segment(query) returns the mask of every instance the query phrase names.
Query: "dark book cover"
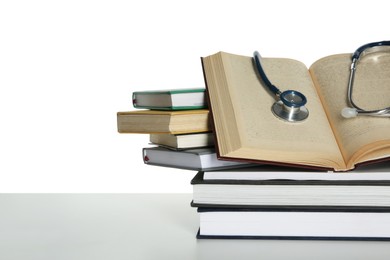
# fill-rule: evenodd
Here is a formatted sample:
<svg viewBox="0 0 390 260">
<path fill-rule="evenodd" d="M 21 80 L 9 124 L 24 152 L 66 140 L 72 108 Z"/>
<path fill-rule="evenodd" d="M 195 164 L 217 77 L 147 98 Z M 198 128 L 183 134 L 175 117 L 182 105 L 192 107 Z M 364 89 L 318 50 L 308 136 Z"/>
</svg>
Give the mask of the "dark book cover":
<svg viewBox="0 0 390 260">
<path fill-rule="evenodd" d="M 386 210 L 390 209 L 390 204 L 388 200 L 390 184 L 390 180 L 304 180 L 282 179 L 252 180 L 239 180 L 235 179 L 227 180 L 203 180 L 204 172 L 200 171 L 194 177 L 191 182 L 194 188 L 193 195 L 192 207 L 223 208 L 240 208 L 245 207 L 251 209 L 263 208 L 272 209 L 295 210 L 304 208 L 322 210 L 370 210 Z M 217 186 L 219 190 L 218 194 L 213 193 L 213 185 Z M 272 195 L 268 195 L 265 191 L 273 189 Z M 249 193 L 244 189 L 247 185 Z"/>
<path fill-rule="evenodd" d="M 200 228 L 196 235 L 196 239 L 212 239 L 235 240 L 314 240 L 345 241 L 390 241 L 390 237 L 339 237 L 307 236 L 232 236 L 210 235 L 200 235 Z"/>
<path fill-rule="evenodd" d="M 302 207 L 264 207 L 253 209 L 255 208 L 235 208 L 202 207 L 198 208 L 198 213 L 217 212 L 223 212 L 227 213 L 232 212 L 276 212 L 287 213 L 291 212 L 308 213 L 350 213 L 355 214 L 366 213 L 375 214 L 390 213 L 390 208 L 372 207 Z M 350 240 L 373 241 L 390 241 L 390 236 L 374 236 L 367 233 L 367 237 L 363 234 L 359 236 L 354 236 L 350 235 L 348 236 L 340 234 L 330 235 L 278 235 L 217 235 L 202 235 L 201 232 L 202 224 L 201 224 L 196 236 L 199 239 L 240 239 L 285 240 Z M 269 223 L 265 225 L 277 225 L 277 223 Z M 383 229 L 386 229 L 385 225 Z"/>
<path fill-rule="evenodd" d="M 390 186 L 390 180 L 328 180 L 305 180 L 283 179 L 279 179 L 257 180 L 252 180 L 228 179 L 224 180 L 220 179 L 216 180 L 206 180 L 203 178 L 204 174 L 204 171 L 198 171 L 197 173 L 191 181 L 191 185 L 216 185 L 277 185 L 326 185 L 343 186 L 347 185 L 349 186 L 353 185 L 358 186 Z"/>
</svg>

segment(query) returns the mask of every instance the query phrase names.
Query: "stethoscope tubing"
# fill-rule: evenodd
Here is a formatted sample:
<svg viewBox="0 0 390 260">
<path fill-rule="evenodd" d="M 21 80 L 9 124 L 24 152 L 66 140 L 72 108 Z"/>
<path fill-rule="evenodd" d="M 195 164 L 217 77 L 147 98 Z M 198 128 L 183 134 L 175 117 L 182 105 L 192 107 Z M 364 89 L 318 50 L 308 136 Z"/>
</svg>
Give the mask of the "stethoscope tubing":
<svg viewBox="0 0 390 260">
<path fill-rule="evenodd" d="M 359 107 L 354 101 L 352 96 L 355 74 L 357 64 L 360 58 L 362 53 L 366 50 L 370 48 L 382 46 L 390 46 L 390 41 L 381 41 L 379 42 L 374 42 L 363 45 L 356 50 L 353 54 L 351 58 L 352 60 L 350 68 L 350 75 L 348 83 L 347 96 L 348 102 L 352 108 L 356 110 L 356 115 L 360 115 L 380 117 L 390 117 L 390 107 L 382 108 L 384 109 L 372 110 L 366 110 Z"/>
<path fill-rule="evenodd" d="M 271 83 L 266 74 L 261 64 L 261 57 L 258 51 L 254 51 L 253 57 L 256 69 L 263 83 L 265 84 L 266 88 L 274 94 L 276 98 L 276 101 L 271 108 L 271 109 L 275 116 L 281 119 L 291 122 L 297 122 L 305 120 L 308 116 L 309 112 L 305 105 L 307 101 L 306 97 L 298 91 L 292 90 L 288 90 L 281 92 L 276 86 Z"/>
<path fill-rule="evenodd" d="M 264 83 L 268 88 L 275 96 L 279 97 L 282 92 L 274 85 L 272 84 L 266 75 L 261 64 L 261 56 L 258 51 L 255 51 L 253 55 L 254 57 L 256 67 L 259 73 L 261 78 Z"/>
</svg>

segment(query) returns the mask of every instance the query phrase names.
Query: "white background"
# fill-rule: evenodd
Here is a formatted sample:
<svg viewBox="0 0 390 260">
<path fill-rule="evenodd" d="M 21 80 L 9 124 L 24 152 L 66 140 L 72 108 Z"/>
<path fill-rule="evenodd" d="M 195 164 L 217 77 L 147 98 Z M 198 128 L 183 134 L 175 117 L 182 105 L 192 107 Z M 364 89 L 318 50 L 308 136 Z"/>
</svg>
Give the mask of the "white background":
<svg viewBox="0 0 390 260">
<path fill-rule="evenodd" d="M 372 41 L 389 40 L 389 11 L 382 1 L 290 1 L 286 0 L 254 1 L 205 0 L 189 1 L 158 0 L 126 1 L 111 0 L 23 1 L 14 0 L 0 2 L 0 192 L 192 192 L 189 182 L 196 172 L 143 165 L 141 149 L 148 145 L 148 135 L 119 135 L 116 128 L 116 112 L 133 109 L 131 103 L 131 92 L 140 90 L 197 87 L 204 87 L 200 57 L 223 51 L 249 56 L 257 49 L 266 57 L 286 57 L 300 60 L 308 66 L 317 59 L 330 54 L 351 52 L 361 45 Z"/>
</svg>

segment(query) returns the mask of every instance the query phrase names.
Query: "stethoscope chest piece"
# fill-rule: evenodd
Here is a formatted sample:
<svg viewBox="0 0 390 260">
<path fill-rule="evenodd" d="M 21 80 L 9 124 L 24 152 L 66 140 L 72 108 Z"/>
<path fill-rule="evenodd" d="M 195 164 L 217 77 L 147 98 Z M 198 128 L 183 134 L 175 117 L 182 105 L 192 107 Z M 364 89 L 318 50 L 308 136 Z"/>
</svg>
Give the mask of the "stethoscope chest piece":
<svg viewBox="0 0 390 260">
<path fill-rule="evenodd" d="M 271 109 L 274 115 L 279 118 L 286 121 L 291 122 L 297 122 L 302 121 L 308 118 L 309 113 L 308 109 L 304 106 L 307 101 L 304 95 L 297 91 L 292 90 L 288 90 L 281 93 L 279 97 L 280 99 L 272 105 Z"/>
<path fill-rule="evenodd" d="M 273 113 L 277 118 L 290 122 L 299 122 L 305 120 L 309 114 L 308 110 L 305 106 L 307 100 L 305 96 L 301 93 L 297 91 L 293 90 L 287 90 L 282 92 L 274 85 L 270 82 L 263 69 L 261 63 L 261 56 L 256 50 L 254 53 L 254 60 L 255 66 L 258 72 L 261 79 L 270 92 L 272 92 L 277 100 L 273 105 L 271 109 Z"/>
</svg>

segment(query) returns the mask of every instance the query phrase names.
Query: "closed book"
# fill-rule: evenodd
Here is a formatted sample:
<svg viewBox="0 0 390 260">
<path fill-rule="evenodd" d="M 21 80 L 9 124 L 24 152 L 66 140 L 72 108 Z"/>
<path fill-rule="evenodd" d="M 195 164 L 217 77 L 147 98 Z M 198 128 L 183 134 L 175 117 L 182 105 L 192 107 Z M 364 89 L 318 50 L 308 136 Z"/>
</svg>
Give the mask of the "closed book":
<svg viewBox="0 0 390 260">
<path fill-rule="evenodd" d="M 375 164 L 362 166 L 358 169 L 354 171 L 346 172 L 320 171 L 321 170 L 315 171 L 308 169 L 303 169 L 288 167 L 278 166 L 262 165 L 254 167 L 239 169 L 234 169 L 211 171 L 205 171 L 203 174 L 203 180 L 318 180 L 330 180 L 334 181 L 339 180 L 358 180 L 362 181 L 371 180 L 390 180 L 390 164 L 387 162 L 383 162 Z"/>
<path fill-rule="evenodd" d="M 349 173 L 305 172 L 265 172 L 261 179 L 259 172 L 256 179 L 204 179 L 204 172 L 198 172 L 192 180 L 191 183 L 193 187 L 193 197 L 192 206 L 197 207 L 247 207 L 252 208 L 268 206 L 273 207 L 285 206 L 294 207 L 308 206 L 315 207 L 390 207 L 390 174 L 386 172 Z"/>
<path fill-rule="evenodd" d="M 178 134 L 191 133 L 208 132 L 210 131 L 209 122 L 209 111 L 206 109 L 201 109 L 197 110 L 166 111 L 150 110 L 140 110 L 120 112 L 117 113 L 117 127 L 119 133 L 143 133 L 147 134 L 156 133 Z"/>
<path fill-rule="evenodd" d="M 198 109 L 202 109 L 206 108 L 205 93 L 205 88 L 192 88 L 190 89 L 179 89 L 165 90 L 143 91 L 139 91 L 133 92 L 132 96 L 133 106 L 136 108 L 142 108 L 162 110 L 179 110 Z"/>
<path fill-rule="evenodd" d="M 198 212 L 200 220 L 199 231 L 196 238 L 222 238 L 235 239 L 239 238 L 250 239 L 291 239 L 340 240 L 390 240 L 390 209 L 377 208 L 373 209 L 313 209 L 308 208 L 300 209 L 279 208 L 275 210 L 266 208 L 253 209 L 239 208 L 232 209 L 210 208 L 199 208 Z"/>
<path fill-rule="evenodd" d="M 157 145 L 161 146 L 165 146 L 174 149 L 184 149 L 204 147 L 209 147 L 214 146 L 213 133 L 196 133 L 194 134 L 175 134 L 177 135 L 171 134 L 150 134 L 150 142 Z"/>
<path fill-rule="evenodd" d="M 143 149 L 143 158 L 145 164 L 165 167 L 169 167 L 181 169 L 196 170 L 194 171 L 210 170 L 231 168 L 246 167 L 252 164 L 237 162 L 225 161 L 217 159 L 217 157 L 214 148 L 206 148 L 188 149 L 179 151 L 165 148 L 161 147 L 149 147 Z"/>
</svg>

